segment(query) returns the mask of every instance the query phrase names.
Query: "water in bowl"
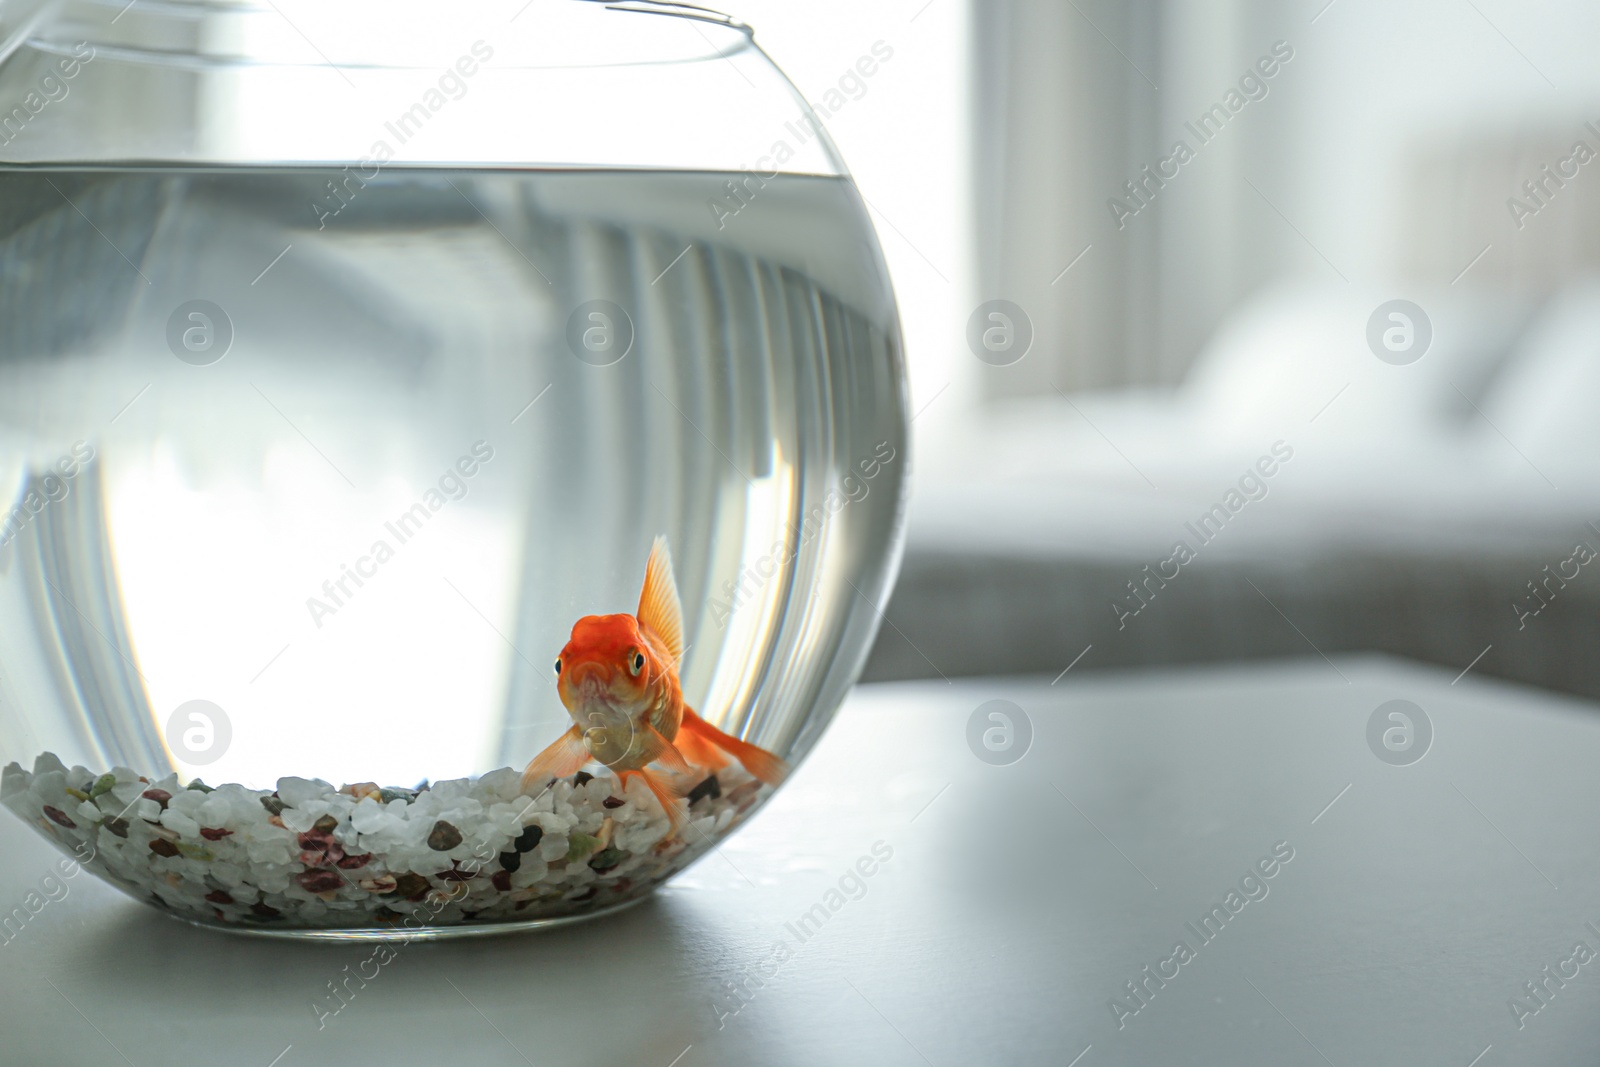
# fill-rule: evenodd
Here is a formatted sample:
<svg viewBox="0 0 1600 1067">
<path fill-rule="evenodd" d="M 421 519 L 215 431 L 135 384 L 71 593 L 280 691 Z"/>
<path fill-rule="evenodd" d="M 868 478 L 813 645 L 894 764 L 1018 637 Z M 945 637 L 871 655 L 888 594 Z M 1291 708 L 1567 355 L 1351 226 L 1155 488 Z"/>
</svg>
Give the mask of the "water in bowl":
<svg viewBox="0 0 1600 1067">
<path fill-rule="evenodd" d="M 685 611 L 684 694 L 709 722 L 793 761 L 813 744 L 861 664 L 891 572 L 905 464 L 905 420 L 893 299 L 857 193 L 844 178 L 677 172 L 177 169 L 0 169 L 0 756 L 33 768 L 8 775 L 7 803 L 64 845 L 93 851 L 100 873 L 186 917 L 235 925 L 363 930 L 470 886 L 420 925 L 543 920 L 632 900 L 682 867 L 751 811 L 770 791 L 732 766 L 701 787 L 684 840 L 667 831 L 661 811 L 594 768 L 529 805 L 515 772 L 571 723 L 556 696 L 551 664 L 579 615 L 634 611 L 651 540 L 667 535 Z"/>
</svg>

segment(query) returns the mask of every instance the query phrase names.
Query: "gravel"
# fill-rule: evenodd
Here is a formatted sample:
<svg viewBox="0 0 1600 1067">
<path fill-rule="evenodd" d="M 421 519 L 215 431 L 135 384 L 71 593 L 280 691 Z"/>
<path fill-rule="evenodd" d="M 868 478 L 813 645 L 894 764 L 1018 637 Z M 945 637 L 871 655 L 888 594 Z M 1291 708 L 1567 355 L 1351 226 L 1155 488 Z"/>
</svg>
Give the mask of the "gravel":
<svg viewBox="0 0 1600 1067">
<path fill-rule="evenodd" d="M 580 772 L 533 797 L 520 794 L 520 771 L 510 768 L 410 789 L 284 777 L 271 792 L 237 785 L 180 784 L 175 774 L 154 781 L 122 766 L 103 774 L 80 766 L 69 768 L 48 751 L 36 759 L 31 773 L 14 762 L 0 771 L 0 802 L 67 852 L 94 850 L 85 867 L 131 895 L 187 919 L 239 928 L 396 929 L 397 937 L 416 928 L 551 919 L 606 908 L 644 895 L 705 852 L 772 792 L 734 764 L 696 786 L 687 826 L 672 834 L 666 815 L 638 778 L 623 792 L 616 778 Z"/>
</svg>

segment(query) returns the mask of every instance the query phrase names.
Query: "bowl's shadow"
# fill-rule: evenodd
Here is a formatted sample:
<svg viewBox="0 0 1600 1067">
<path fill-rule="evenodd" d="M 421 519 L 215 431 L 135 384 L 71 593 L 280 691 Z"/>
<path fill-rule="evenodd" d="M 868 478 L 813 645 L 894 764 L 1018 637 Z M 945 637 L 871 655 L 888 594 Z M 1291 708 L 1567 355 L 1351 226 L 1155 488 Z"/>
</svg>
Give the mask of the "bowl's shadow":
<svg viewBox="0 0 1600 1067">
<path fill-rule="evenodd" d="M 711 983 L 684 982 L 697 958 L 716 951 L 706 936 L 690 937 L 683 905 L 652 896 L 635 907 L 583 924 L 463 941 L 331 944 L 233 937 L 162 916 L 149 907 L 106 908 L 103 921 L 70 940 L 58 961 L 72 974 L 72 994 L 122 1048 L 159 1048 L 172 1030 L 215 1032 L 220 1046 L 238 1044 L 242 1063 L 293 1046 L 282 1067 L 356 1054 L 371 1062 L 419 1062 L 447 1057 L 493 1063 L 665 1063 L 716 1028 Z"/>
</svg>

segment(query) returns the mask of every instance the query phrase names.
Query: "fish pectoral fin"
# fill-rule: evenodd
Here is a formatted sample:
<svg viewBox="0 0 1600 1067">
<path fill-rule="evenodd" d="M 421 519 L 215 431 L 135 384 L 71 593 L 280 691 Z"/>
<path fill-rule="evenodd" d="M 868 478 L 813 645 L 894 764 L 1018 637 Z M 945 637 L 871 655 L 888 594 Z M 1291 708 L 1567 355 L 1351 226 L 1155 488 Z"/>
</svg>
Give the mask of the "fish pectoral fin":
<svg viewBox="0 0 1600 1067">
<path fill-rule="evenodd" d="M 702 768 L 714 773 L 726 766 L 731 761 L 731 757 L 711 741 L 691 731 L 681 728 L 673 743 L 682 755 L 693 767 Z"/>
<path fill-rule="evenodd" d="M 764 783 L 776 786 L 786 778 L 789 771 L 787 763 L 771 752 L 725 733 L 708 723 L 690 708 L 685 706 L 680 728 L 726 752 L 739 762 L 749 773 Z"/>
<path fill-rule="evenodd" d="M 677 669 L 682 659 L 684 644 L 681 600 L 675 584 L 667 539 L 663 534 L 654 540 L 647 562 L 646 573 L 636 617 L 643 626 L 659 640 L 672 659 L 672 666 Z"/>
<path fill-rule="evenodd" d="M 619 776 L 623 781 L 625 790 L 627 777 L 635 775 L 640 777 L 660 804 L 668 817 L 673 831 L 679 831 L 687 822 L 686 806 L 682 802 L 677 791 L 665 776 L 646 768 L 619 772 Z"/>
<path fill-rule="evenodd" d="M 575 773 L 592 758 L 580 728 L 576 724 L 564 733 L 530 762 L 523 773 L 521 781 L 522 793 L 528 793 L 534 787 L 542 788 L 549 779 L 565 777 Z"/>
<path fill-rule="evenodd" d="M 658 742 L 659 749 L 654 761 L 660 763 L 676 774 L 692 774 L 692 769 L 676 746 L 657 731 L 651 726 L 654 741 Z"/>
</svg>

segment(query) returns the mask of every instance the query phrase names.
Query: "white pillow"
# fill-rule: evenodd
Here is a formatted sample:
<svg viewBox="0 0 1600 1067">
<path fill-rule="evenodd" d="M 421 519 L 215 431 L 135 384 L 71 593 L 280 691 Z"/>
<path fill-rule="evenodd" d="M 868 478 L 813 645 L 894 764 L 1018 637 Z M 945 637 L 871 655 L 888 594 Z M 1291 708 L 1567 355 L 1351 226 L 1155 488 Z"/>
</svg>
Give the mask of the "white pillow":
<svg viewBox="0 0 1600 1067">
<path fill-rule="evenodd" d="M 1483 405 L 1484 412 L 1506 438 L 1538 465 L 1600 472 L 1600 357 L 1600 278 L 1590 277 L 1570 284 L 1539 313 Z"/>
<path fill-rule="evenodd" d="M 1403 436 L 1434 436 L 1476 417 L 1467 398 L 1481 405 L 1486 386 L 1511 349 L 1526 315 L 1525 305 L 1504 295 L 1446 288 L 1290 284 L 1271 287 L 1245 302 L 1227 318 L 1192 367 L 1181 391 L 1215 432 L 1235 437 L 1280 433 L 1326 417 L 1330 431 L 1368 441 Z M 1380 306 L 1393 299 L 1407 299 L 1421 307 L 1431 327 L 1431 340 L 1420 358 L 1400 366 L 1379 358 L 1368 344 L 1368 324 Z"/>
</svg>

